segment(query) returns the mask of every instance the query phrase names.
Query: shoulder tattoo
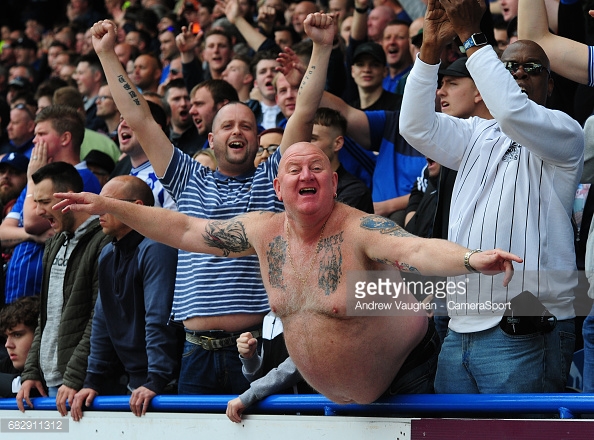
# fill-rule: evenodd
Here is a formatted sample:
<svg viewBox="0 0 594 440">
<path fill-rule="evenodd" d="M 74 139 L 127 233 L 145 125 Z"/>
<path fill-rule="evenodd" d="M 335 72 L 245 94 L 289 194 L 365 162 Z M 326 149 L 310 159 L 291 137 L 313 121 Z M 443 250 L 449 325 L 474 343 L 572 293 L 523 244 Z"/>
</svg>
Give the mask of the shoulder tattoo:
<svg viewBox="0 0 594 440">
<path fill-rule="evenodd" d="M 230 253 L 239 253 L 249 249 L 251 246 L 248 240 L 245 232 L 245 228 L 242 222 L 237 220 L 215 220 L 207 222 L 206 231 L 202 236 L 208 246 L 221 249 L 224 256 L 229 256 Z"/>
</svg>

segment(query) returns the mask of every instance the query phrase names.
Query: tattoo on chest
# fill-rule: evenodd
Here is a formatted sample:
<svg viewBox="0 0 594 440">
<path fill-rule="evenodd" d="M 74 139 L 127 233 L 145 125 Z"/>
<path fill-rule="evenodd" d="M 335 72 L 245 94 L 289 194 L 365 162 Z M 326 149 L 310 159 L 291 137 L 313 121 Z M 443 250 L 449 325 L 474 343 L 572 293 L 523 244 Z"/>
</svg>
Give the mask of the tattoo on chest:
<svg viewBox="0 0 594 440">
<path fill-rule="evenodd" d="M 283 276 L 282 269 L 286 261 L 286 250 L 287 242 L 281 237 L 277 235 L 269 245 L 269 249 L 266 253 L 267 257 L 268 265 L 269 280 L 272 287 L 284 289 L 286 288 Z"/>
<path fill-rule="evenodd" d="M 229 256 L 231 252 L 239 253 L 245 251 L 251 247 L 246 235 L 244 226 L 242 222 L 237 220 L 231 221 L 220 221 L 215 220 L 207 222 L 206 233 L 202 236 L 208 246 L 218 248 L 222 250 L 224 256 Z"/>
<path fill-rule="evenodd" d="M 318 285 L 324 292 L 327 297 L 329 295 L 337 290 L 342 274 L 342 261 L 341 244 L 343 241 L 343 234 L 341 231 L 339 234 L 323 239 L 320 244 L 320 261 Z"/>
<path fill-rule="evenodd" d="M 341 249 L 341 245 L 343 241 L 343 234 L 341 231 L 339 234 L 321 239 L 319 246 L 319 251 L 310 257 L 320 261 L 314 261 L 313 264 L 318 267 L 317 274 L 317 286 L 323 291 L 325 295 L 329 295 L 333 293 L 337 290 L 341 280 L 343 259 Z M 290 270 L 287 258 L 287 241 L 279 235 L 270 242 L 266 253 L 268 266 L 268 276 L 271 287 L 283 289 L 287 288 L 283 274 L 283 269 Z M 315 286 L 316 282 L 314 277 L 308 277 L 310 282 L 309 286 Z M 316 273 L 315 268 L 313 273 Z"/>
<path fill-rule="evenodd" d="M 400 237 L 413 237 L 414 235 L 410 234 L 397 224 L 391 220 L 387 218 L 377 215 L 370 215 L 362 218 L 361 220 L 360 227 L 364 229 L 371 230 L 376 230 L 383 234 L 387 234 Z"/>
</svg>

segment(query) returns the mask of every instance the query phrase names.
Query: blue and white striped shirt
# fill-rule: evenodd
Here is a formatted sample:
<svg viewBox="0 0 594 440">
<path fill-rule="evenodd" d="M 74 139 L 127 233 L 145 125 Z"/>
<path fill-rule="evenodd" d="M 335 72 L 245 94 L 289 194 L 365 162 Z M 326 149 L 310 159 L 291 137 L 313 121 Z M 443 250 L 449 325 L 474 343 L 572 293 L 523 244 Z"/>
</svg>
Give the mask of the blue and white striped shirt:
<svg viewBox="0 0 594 440">
<path fill-rule="evenodd" d="M 195 217 L 211 219 L 228 219 L 246 212 L 261 210 L 279 212 L 284 210 L 283 204 L 277 199 L 272 183 L 277 174 L 280 155 L 278 151 L 254 171 L 241 176 L 229 177 L 201 165 L 176 148 L 164 177 L 160 180 L 176 202 L 179 212 Z M 258 259 L 256 255 L 239 258 L 227 258 L 206 254 L 192 253 L 179 250 L 178 263 L 172 314 L 175 320 L 183 320 L 198 316 L 210 316 L 243 313 L 265 313 L 269 311 L 268 299 L 261 278 Z"/>
</svg>

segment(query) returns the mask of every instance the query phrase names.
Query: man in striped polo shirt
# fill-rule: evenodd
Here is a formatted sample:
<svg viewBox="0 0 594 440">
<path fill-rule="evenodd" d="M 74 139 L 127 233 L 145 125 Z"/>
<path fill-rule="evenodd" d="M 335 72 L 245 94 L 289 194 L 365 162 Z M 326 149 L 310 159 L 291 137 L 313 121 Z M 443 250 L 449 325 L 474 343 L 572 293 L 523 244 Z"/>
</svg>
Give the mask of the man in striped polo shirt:
<svg viewBox="0 0 594 440">
<path fill-rule="evenodd" d="M 311 136 L 312 119 L 319 102 L 312 97 L 320 96 L 324 85 L 331 42 L 315 45 L 307 81 L 302 86 L 299 108 L 294 114 L 283 138 L 283 144 L 269 160 L 254 168 L 253 162 L 257 151 L 257 125 L 252 111 L 244 103 L 234 102 L 223 106 L 215 116 L 209 142 L 217 157 L 218 169 L 213 172 L 172 146 L 158 126 L 152 121 L 146 104 L 127 77 L 113 50 L 116 36 L 113 23 L 105 21 L 95 24 L 93 43 L 104 67 L 113 96 L 124 118 L 136 134 L 157 174 L 176 202 L 179 211 L 192 216 L 211 219 L 226 219 L 254 210 L 281 212 L 284 206 L 277 198 L 272 183 L 277 174 L 280 157 L 287 146 Z M 259 272 L 259 264 L 256 255 L 235 259 L 227 259 L 210 255 L 180 251 L 172 314 L 174 319 L 183 322 L 186 329 L 186 344 L 182 361 L 179 384 L 179 394 L 240 394 L 250 386 L 241 371 L 241 366 L 235 346 L 237 337 L 244 331 L 260 332 L 263 317 L 269 310 L 268 300 Z M 330 17 L 317 15 L 308 17 L 308 28 L 321 39 L 327 37 Z"/>
</svg>

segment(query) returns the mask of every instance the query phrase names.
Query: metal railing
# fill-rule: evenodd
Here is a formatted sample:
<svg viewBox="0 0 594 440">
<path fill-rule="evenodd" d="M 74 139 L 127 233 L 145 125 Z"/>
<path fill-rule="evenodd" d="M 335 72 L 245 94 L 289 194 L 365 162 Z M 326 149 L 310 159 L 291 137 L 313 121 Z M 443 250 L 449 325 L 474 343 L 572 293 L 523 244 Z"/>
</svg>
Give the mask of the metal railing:
<svg viewBox="0 0 594 440">
<path fill-rule="evenodd" d="M 575 393 L 565 394 L 481 394 L 431 395 L 402 395 L 379 400 L 369 405 L 339 405 L 320 395 L 272 395 L 250 408 L 246 413 L 261 414 L 282 414 L 295 413 L 332 415 L 383 416 L 395 416 L 404 414 L 408 417 L 420 417 L 430 415 L 434 417 L 466 417 L 470 415 L 523 414 L 543 414 L 561 418 L 571 418 L 579 414 L 594 414 L 594 394 Z M 237 396 L 227 395 L 159 395 L 151 401 L 151 411 L 189 413 L 215 413 L 224 414 L 227 407 L 227 402 Z M 129 411 L 129 396 L 97 396 L 89 410 L 97 411 Z M 33 398 L 32 402 L 36 410 L 56 410 L 55 398 Z M 14 398 L 0 399 L 0 410 L 18 410 Z"/>
</svg>

